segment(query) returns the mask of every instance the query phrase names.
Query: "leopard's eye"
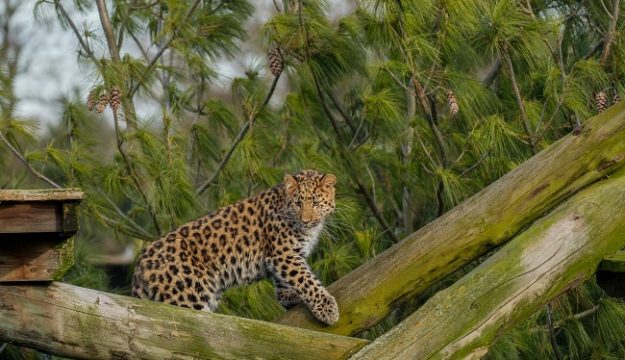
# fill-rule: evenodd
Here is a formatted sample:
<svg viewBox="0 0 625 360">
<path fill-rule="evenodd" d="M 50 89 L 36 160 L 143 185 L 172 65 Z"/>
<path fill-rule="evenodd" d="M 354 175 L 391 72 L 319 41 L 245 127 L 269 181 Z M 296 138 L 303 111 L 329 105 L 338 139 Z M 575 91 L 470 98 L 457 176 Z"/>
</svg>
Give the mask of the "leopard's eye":
<svg viewBox="0 0 625 360">
<path fill-rule="evenodd" d="M 302 205 L 302 201 L 301 199 L 297 199 L 295 202 L 295 204 L 299 207 L 303 206 Z"/>
<path fill-rule="evenodd" d="M 314 200 L 313 202 L 313 206 L 315 206 L 315 207 L 320 205 L 321 202 L 318 200 Z"/>
</svg>

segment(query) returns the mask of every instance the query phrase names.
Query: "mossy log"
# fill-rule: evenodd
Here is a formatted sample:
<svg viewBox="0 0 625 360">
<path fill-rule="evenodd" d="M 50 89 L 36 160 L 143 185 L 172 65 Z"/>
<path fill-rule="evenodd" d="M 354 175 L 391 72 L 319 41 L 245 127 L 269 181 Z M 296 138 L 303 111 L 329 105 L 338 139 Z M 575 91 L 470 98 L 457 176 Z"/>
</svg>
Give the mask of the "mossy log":
<svg viewBox="0 0 625 360">
<path fill-rule="evenodd" d="M 478 267 L 448 288 L 436 294 L 419 309 L 398 325 L 355 355 L 353 360 L 376 359 L 477 359 L 483 356 L 495 339 L 516 323 L 522 320 L 565 291 L 576 286 L 593 275 L 602 259 L 625 245 L 625 190 L 625 176 L 620 176 L 594 185 L 578 193 L 516 237 Z"/>
<path fill-rule="evenodd" d="M 341 316 L 338 323 L 326 328 L 314 320 L 303 306 L 293 308 L 278 319 L 279 323 L 345 335 L 352 335 L 369 328 L 381 321 L 395 307 L 403 301 L 423 292 L 429 287 L 491 249 L 504 243 L 524 227 L 539 218 L 547 211 L 582 188 L 598 180 L 622 166 L 625 155 L 625 104 L 618 104 L 607 111 L 588 121 L 579 135 L 569 135 L 550 146 L 489 186 L 365 264 L 330 285 L 329 290 L 337 299 Z"/>
<path fill-rule="evenodd" d="M 204 312 L 82 288 L 53 281 L 50 285 L 0 285 L 0 342 L 9 342 L 65 357 L 84 359 L 318 359 L 345 359 L 366 344 L 365 340 L 322 333 L 270 323 Z"/>
</svg>

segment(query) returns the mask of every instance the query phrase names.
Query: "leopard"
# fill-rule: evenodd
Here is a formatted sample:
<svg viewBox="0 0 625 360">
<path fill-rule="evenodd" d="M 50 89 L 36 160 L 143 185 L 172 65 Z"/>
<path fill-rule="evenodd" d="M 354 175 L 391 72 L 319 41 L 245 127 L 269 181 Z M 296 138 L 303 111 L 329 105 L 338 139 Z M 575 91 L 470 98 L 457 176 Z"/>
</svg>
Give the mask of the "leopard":
<svg viewBox="0 0 625 360">
<path fill-rule="evenodd" d="M 202 311 L 215 312 L 224 292 L 232 287 L 250 284 L 268 277 L 273 282 L 277 299 L 284 308 L 289 309 L 302 302 L 319 321 L 327 325 L 334 325 L 339 319 L 339 309 L 336 301 L 312 270 L 307 260 L 316 247 L 328 216 L 335 211 L 335 187 L 337 179 L 334 174 L 324 174 L 314 170 L 304 170 L 294 174 L 285 174 L 282 183 L 251 197 L 223 207 L 193 221 L 186 223 L 145 247 L 137 259 L 131 282 L 132 295 L 138 298 L 161 302 Z"/>
</svg>

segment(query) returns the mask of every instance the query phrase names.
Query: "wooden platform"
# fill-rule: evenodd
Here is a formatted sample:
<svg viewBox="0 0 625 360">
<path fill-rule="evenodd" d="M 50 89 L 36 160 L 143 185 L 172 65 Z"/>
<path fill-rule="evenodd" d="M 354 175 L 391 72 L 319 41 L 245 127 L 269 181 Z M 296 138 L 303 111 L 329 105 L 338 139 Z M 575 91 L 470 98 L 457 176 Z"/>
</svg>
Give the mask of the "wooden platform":
<svg viewBox="0 0 625 360">
<path fill-rule="evenodd" d="M 17 281 L 47 281 L 59 279 L 74 262 L 74 249 L 72 236 L 78 231 L 78 222 L 77 209 L 80 202 L 85 196 L 82 192 L 76 189 L 64 189 L 60 190 L 0 190 L 0 282 Z"/>
</svg>

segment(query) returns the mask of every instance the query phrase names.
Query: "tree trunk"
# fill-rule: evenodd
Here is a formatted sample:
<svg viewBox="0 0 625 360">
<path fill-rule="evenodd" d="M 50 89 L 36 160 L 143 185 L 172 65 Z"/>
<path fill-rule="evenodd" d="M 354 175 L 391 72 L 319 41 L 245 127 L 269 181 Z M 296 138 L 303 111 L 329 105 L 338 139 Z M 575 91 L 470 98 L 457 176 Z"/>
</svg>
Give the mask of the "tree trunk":
<svg viewBox="0 0 625 360">
<path fill-rule="evenodd" d="M 554 206 L 584 187 L 600 179 L 621 166 L 625 155 L 625 105 L 619 104 L 586 123 L 582 132 L 577 136 L 570 135 L 560 140 L 461 204 L 376 257 L 329 286 L 329 291 L 336 297 L 340 310 L 340 321 L 333 326 L 325 327 L 313 319 L 303 306 L 297 306 L 278 319 L 280 323 L 344 335 L 352 335 L 369 328 L 381 321 L 390 311 L 404 300 L 421 293 L 429 287 L 491 249 L 503 243 Z"/>
<path fill-rule="evenodd" d="M 296 359 L 345 359 L 366 344 L 365 340 L 320 333 L 264 322 L 204 312 L 87 289 L 61 283 L 54 282 L 49 285 L 0 285 L 0 342 L 14 343 L 64 357 L 84 359 Z"/>
<path fill-rule="evenodd" d="M 437 294 L 418 310 L 393 329 L 355 355 L 352 359 L 476 359 L 484 355 L 495 339 L 516 323 L 524 319 L 563 292 L 576 286 L 593 275 L 602 259 L 620 249 L 625 243 L 625 214 L 622 210 L 625 206 L 625 172 L 620 170 L 618 177 L 594 185 L 577 194 L 518 236 L 478 267 L 447 289 Z"/>
</svg>

